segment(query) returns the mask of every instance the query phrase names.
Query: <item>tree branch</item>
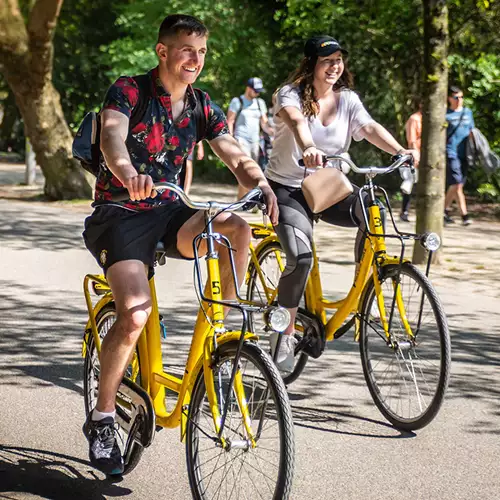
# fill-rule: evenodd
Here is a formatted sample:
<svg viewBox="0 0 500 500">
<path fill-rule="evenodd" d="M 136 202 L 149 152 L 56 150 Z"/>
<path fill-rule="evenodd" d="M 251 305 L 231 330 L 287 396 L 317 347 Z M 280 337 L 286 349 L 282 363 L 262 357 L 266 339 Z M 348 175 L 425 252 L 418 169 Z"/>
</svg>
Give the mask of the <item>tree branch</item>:
<svg viewBox="0 0 500 500">
<path fill-rule="evenodd" d="M 24 21 L 17 0 L 0 0 L 0 61 L 4 61 L 11 55 L 17 58 L 25 55 L 28 51 L 28 38 Z"/>
<path fill-rule="evenodd" d="M 37 0 L 30 13 L 28 23 L 28 29 L 29 41 L 32 57 L 31 63 L 35 74 L 40 78 L 51 78 L 52 69 L 53 47 L 52 42 L 57 24 L 57 20 L 64 0 Z"/>
</svg>

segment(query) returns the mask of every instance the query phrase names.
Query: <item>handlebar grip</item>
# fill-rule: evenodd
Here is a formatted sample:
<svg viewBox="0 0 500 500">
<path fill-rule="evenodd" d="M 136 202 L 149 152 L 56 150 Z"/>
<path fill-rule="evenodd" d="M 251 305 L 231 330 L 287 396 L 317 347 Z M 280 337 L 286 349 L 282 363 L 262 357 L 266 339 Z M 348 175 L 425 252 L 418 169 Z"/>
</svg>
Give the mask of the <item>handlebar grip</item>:
<svg viewBox="0 0 500 500">
<path fill-rule="evenodd" d="M 300 166 L 305 166 L 304 161 L 305 160 L 301 159 L 298 161 L 299 165 Z M 323 155 L 323 164 L 326 163 L 328 158 L 327 155 Z"/>
<path fill-rule="evenodd" d="M 119 202 L 130 201 L 130 195 L 128 191 L 129 190 L 124 189 L 120 192 L 115 194 L 111 196 L 111 201 L 115 202 Z M 158 197 L 159 192 L 154 189 L 152 193 L 156 192 Z"/>
<path fill-rule="evenodd" d="M 130 196 L 128 192 L 128 190 L 123 190 L 122 192 L 112 195 L 111 200 L 111 201 L 116 202 L 130 201 Z"/>
</svg>

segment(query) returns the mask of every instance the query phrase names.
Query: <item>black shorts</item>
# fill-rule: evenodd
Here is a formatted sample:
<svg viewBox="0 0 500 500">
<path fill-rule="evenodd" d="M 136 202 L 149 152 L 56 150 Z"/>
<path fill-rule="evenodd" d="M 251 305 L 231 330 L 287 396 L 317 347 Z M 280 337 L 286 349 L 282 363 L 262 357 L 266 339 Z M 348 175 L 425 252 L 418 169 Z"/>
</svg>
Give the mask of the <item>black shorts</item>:
<svg viewBox="0 0 500 500">
<path fill-rule="evenodd" d="M 85 220 L 85 228 L 83 235 L 85 244 L 105 273 L 110 266 L 117 262 L 127 260 L 139 260 L 149 267 L 152 275 L 157 244 L 163 242 L 167 256 L 175 258 L 190 260 L 180 254 L 177 248 L 177 234 L 184 223 L 198 212 L 179 202 L 174 202 L 154 209 L 139 211 L 133 211 L 114 205 L 101 205 L 95 208 L 94 212 Z"/>
</svg>

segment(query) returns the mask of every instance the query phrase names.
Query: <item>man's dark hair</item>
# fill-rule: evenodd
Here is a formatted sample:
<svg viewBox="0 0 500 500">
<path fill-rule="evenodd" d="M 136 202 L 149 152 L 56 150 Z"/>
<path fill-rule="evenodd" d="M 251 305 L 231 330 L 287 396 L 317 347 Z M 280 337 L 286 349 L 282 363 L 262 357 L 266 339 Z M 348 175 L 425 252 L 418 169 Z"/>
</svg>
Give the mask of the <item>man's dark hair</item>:
<svg viewBox="0 0 500 500">
<path fill-rule="evenodd" d="M 453 94 L 458 93 L 463 91 L 457 86 L 453 85 L 448 87 L 448 96 L 451 96 Z"/>
<path fill-rule="evenodd" d="M 160 42 L 173 35 L 178 35 L 181 31 L 190 36 L 193 32 L 199 36 L 208 36 L 208 29 L 200 20 L 190 15 L 178 14 L 166 16 L 159 29 L 158 42 Z"/>
</svg>

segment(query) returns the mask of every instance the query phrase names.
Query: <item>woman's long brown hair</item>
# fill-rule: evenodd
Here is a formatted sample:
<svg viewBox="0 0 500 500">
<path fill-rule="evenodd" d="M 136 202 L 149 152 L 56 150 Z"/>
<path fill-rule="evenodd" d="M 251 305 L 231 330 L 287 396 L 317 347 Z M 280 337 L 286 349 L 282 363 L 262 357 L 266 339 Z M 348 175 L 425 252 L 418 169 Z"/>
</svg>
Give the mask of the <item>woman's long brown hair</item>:
<svg viewBox="0 0 500 500">
<path fill-rule="evenodd" d="M 300 88 L 300 98 L 302 106 L 302 111 L 305 117 L 314 117 L 318 115 L 319 111 L 319 104 L 314 94 L 314 88 L 313 84 L 315 67 L 317 62 L 318 57 L 304 57 L 299 66 L 277 90 L 275 94 L 286 85 L 291 84 Z M 353 89 L 353 77 L 347 67 L 346 61 L 344 59 L 344 71 L 333 87 L 334 90 L 349 89 Z"/>
</svg>

